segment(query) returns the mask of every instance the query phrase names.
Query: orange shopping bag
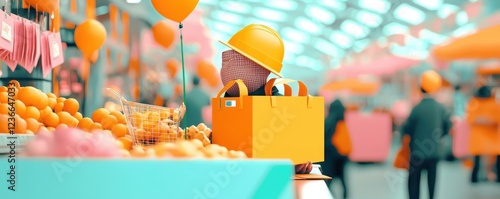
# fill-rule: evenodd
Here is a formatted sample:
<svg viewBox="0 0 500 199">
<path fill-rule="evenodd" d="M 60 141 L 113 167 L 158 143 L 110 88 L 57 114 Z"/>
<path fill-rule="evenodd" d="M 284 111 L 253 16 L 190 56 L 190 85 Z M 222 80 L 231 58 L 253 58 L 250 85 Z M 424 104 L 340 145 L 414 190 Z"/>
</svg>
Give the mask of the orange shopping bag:
<svg viewBox="0 0 500 199">
<path fill-rule="evenodd" d="M 227 147 L 230 150 L 242 150 L 251 158 L 283 158 L 290 159 L 295 164 L 305 163 L 309 161 L 321 163 L 324 159 L 324 118 L 324 98 L 307 95 L 307 88 L 301 81 L 271 79 L 266 86 L 266 96 L 248 96 L 248 91 L 242 80 L 232 80 L 219 92 L 217 97 L 212 99 L 212 109 L 213 113 L 212 124 L 212 143 Z M 224 93 L 235 84 L 239 85 L 240 97 L 234 97 L 220 98 Z M 270 96 L 272 87 L 282 83 L 285 87 L 285 96 Z M 291 88 L 288 84 L 296 81 L 299 85 L 298 96 L 291 96 Z"/>
<path fill-rule="evenodd" d="M 337 124 L 335 132 L 333 137 L 332 138 L 332 144 L 336 147 L 338 152 L 342 155 L 347 156 L 352 152 L 353 148 L 351 138 L 348 130 L 345 121 L 339 121 Z"/>
<path fill-rule="evenodd" d="M 409 149 L 410 136 L 406 135 L 403 138 L 402 148 L 399 150 L 394 160 L 393 166 L 396 168 L 409 170 L 410 147 Z"/>
</svg>

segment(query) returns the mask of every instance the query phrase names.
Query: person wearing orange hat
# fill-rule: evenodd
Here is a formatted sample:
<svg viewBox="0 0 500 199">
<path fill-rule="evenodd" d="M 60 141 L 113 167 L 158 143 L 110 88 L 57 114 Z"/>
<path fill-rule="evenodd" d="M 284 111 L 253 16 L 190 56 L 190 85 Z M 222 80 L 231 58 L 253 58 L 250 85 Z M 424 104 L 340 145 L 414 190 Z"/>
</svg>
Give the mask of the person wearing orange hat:
<svg viewBox="0 0 500 199">
<path fill-rule="evenodd" d="M 474 156 L 474 165 L 471 177 L 471 182 L 475 183 L 479 182 L 478 175 L 480 167 L 481 156 L 485 155 L 496 156 L 496 164 L 497 172 L 496 181 L 500 183 L 500 136 L 498 130 L 500 126 L 500 106 L 496 101 L 495 97 L 493 96 L 491 87 L 487 86 L 481 86 L 477 91 L 475 97 L 469 101 L 467 108 L 466 119 L 470 126 L 470 131 L 469 148 L 470 154 Z M 487 171 L 489 176 L 491 176 L 491 168 Z M 493 165 L 488 166 L 492 167 Z"/>
<path fill-rule="evenodd" d="M 265 95 L 265 87 L 268 78 L 271 73 L 279 77 L 283 77 L 280 73 L 284 56 L 284 43 L 278 33 L 270 27 L 259 24 L 250 24 L 238 32 L 227 42 L 218 41 L 232 49 L 222 52 L 222 66 L 220 72 L 222 82 L 225 86 L 231 80 L 241 79 L 247 87 L 249 96 L 258 96 Z M 312 170 L 312 163 L 309 162 L 304 164 L 296 165 L 295 168 L 296 173 L 310 173 Z M 225 93 L 225 97 L 235 97 L 239 96 L 238 86 L 234 85 Z M 275 87 L 272 87 L 272 96 L 280 96 L 279 90 Z"/>
<path fill-rule="evenodd" d="M 426 71 L 421 77 L 421 90 L 424 96 L 422 100 L 412 110 L 402 129 L 404 134 L 410 137 L 410 156 L 408 186 L 409 199 L 419 199 L 420 191 L 421 172 L 427 169 L 427 175 L 430 199 L 434 199 L 434 193 L 436 181 L 438 160 L 440 159 L 441 138 L 450 132 L 452 124 L 449 115 L 444 106 L 436 101 L 430 94 L 437 92 L 441 88 L 442 80 L 438 73 L 434 71 Z"/>
</svg>

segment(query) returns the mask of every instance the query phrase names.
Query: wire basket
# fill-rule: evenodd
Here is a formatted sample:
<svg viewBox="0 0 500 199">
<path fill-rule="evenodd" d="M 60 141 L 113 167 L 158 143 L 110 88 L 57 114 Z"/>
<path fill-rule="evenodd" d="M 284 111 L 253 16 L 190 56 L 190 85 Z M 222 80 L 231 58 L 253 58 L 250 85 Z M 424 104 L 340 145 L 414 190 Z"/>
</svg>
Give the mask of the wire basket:
<svg viewBox="0 0 500 199">
<path fill-rule="evenodd" d="M 179 127 L 181 121 L 183 116 L 184 109 L 180 108 L 170 108 L 128 101 L 116 92 L 113 90 L 108 88 L 112 93 L 119 97 L 131 136 L 135 145 L 142 145 L 144 146 L 153 145 L 157 143 L 170 142 L 174 142 L 180 139 L 184 139 L 184 130 Z"/>
</svg>

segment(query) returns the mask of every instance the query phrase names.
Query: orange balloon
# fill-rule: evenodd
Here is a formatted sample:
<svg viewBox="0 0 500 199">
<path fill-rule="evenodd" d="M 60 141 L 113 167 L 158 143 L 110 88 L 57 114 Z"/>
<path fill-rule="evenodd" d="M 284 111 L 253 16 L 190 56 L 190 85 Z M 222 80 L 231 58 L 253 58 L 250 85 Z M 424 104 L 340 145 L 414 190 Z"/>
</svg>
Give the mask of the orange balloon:
<svg viewBox="0 0 500 199">
<path fill-rule="evenodd" d="M 176 76 L 178 71 L 180 67 L 178 66 L 180 65 L 178 61 L 174 59 L 171 59 L 167 60 L 166 64 L 166 68 L 169 73 L 170 77 L 173 78 Z"/>
<path fill-rule="evenodd" d="M 98 21 L 93 19 L 89 19 L 76 27 L 74 35 L 74 39 L 77 46 L 82 52 L 86 58 L 91 59 L 94 52 L 101 48 L 105 41 L 107 35 L 105 27 Z"/>
<path fill-rule="evenodd" d="M 165 48 L 169 48 L 174 42 L 175 36 L 175 30 L 169 25 L 167 21 L 163 20 L 164 21 L 160 21 L 154 25 L 153 24 L 152 30 L 153 36 L 156 42 Z"/>
<path fill-rule="evenodd" d="M 175 0 L 153 0 L 151 1 L 155 9 L 163 16 L 167 18 L 176 22 L 180 23 L 194 10 L 197 5 L 199 1 L 200 0 L 181 0 L 183 1 Z"/>
<path fill-rule="evenodd" d="M 424 72 L 421 77 L 421 87 L 428 93 L 433 93 L 437 91 L 441 88 L 442 84 L 442 79 L 440 75 L 435 71 L 431 70 Z"/>
<path fill-rule="evenodd" d="M 207 79 L 211 77 L 212 76 L 217 73 L 217 71 L 215 67 L 211 62 L 203 60 L 204 61 L 200 61 L 197 66 L 197 73 L 200 78 L 207 78 Z"/>
<path fill-rule="evenodd" d="M 24 0 L 25 3 L 33 8 L 38 10 L 38 12 L 46 12 L 50 13 L 54 11 L 59 8 L 60 2 L 59 0 Z"/>
</svg>

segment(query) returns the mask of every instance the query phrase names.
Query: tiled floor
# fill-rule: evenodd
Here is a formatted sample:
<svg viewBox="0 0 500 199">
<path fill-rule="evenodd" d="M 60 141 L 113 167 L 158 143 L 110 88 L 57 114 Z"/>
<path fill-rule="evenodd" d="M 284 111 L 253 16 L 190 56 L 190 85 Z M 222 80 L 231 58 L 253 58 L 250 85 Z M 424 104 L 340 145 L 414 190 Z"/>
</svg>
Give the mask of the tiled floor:
<svg viewBox="0 0 500 199">
<path fill-rule="evenodd" d="M 389 163 L 383 164 L 362 165 L 350 163 L 348 167 L 348 174 L 350 194 L 350 199 L 404 199 L 408 198 L 407 193 L 407 173 L 399 170 L 393 169 Z M 438 180 L 436 190 L 436 199 L 500 199 L 500 184 L 492 183 L 482 183 L 475 185 L 469 183 L 469 179 L 470 171 L 464 168 L 460 162 L 448 162 L 442 161 L 439 166 Z M 428 198 L 428 190 L 425 175 L 423 175 L 421 190 L 421 198 L 424 199 Z M 334 190 L 341 190 L 338 181 L 334 186 Z"/>
</svg>

